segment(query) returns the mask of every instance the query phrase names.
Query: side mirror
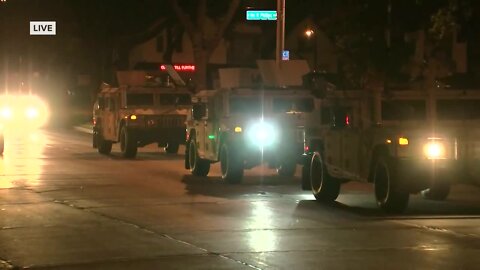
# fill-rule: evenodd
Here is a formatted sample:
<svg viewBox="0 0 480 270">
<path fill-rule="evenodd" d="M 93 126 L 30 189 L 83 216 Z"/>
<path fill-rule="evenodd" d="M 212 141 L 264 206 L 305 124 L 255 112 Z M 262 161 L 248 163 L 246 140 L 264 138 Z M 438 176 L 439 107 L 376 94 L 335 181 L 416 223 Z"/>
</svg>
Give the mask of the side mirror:
<svg viewBox="0 0 480 270">
<path fill-rule="evenodd" d="M 195 103 L 197 104 L 193 104 L 192 112 L 194 121 L 195 120 L 199 120 L 206 116 L 206 108 L 205 104 L 201 103 Z"/>
<path fill-rule="evenodd" d="M 312 94 L 313 95 L 317 98 L 325 98 L 328 86 L 328 83 L 326 79 L 319 73 L 312 72 L 308 73 L 302 77 L 303 81 L 303 87 L 310 90 Z"/>
</svg>

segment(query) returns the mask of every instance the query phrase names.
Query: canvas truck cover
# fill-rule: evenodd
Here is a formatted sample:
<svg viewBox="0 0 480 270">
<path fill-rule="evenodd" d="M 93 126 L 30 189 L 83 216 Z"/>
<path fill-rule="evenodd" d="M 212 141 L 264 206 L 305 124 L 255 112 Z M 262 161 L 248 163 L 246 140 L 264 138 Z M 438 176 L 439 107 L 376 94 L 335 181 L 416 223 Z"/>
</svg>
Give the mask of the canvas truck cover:
<svg viewBox="0 0 480 270">
<path fill-rule="evenodd" d="M 264 85 L 270 87 L 301 87 L 303 83 L 303 76 L 311 71 L 306 60 L 295 60 L 283 61 L 280 68 L 274 60 L 257 60 L 257 65 L 261 74 Z"/>
</svg>

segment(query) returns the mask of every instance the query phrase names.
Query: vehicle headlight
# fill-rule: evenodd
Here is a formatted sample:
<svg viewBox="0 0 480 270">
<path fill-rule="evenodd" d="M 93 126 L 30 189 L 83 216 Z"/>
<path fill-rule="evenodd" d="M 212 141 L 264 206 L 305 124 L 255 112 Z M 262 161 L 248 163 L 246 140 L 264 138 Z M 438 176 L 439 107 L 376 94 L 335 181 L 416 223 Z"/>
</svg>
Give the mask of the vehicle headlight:
<svg viewBox="0 0 480 270">
<path fill-rule="evenodd" d="M 0 114 L 3 119 L 11 119 L 13 114 L 11 109 L 8 107 L 6 107 L 1 109 Z"/>
<path fill-rule="evenodd" d="M 424 154 L 427 159 L 442 159 L 446 158 L 446 151 L 445 146 L 442 142 L 436 141 L 430 141 L 424 145 L 423 150 Z"/>
<path fill-rule="evenodd" d="M 130 126 L 143 126 L 145 125 L 145 121 L 143 117 L 138 115 L 133 114 L 125 117 L 127 121 L 127 125 Z M 146 122 L 148 126 L 154 126 L 156 125 L 156 121 L 153 119 L 149 119 L 151 120 L 147 120 Z"/>
<path fill-rule="evenodd" d="M 10 95 L 5 96 L 0 96 L 0 100 L 5 100 L 4 106 L 0 108 L 0 120 L 6 120 L 4 123 L 6 128 L 22 130 L 26 128 L 31 129 L 39 128 L 43 126 L 48 122 L 49 114 L 47 104 L 37 97 L 29 95 Z"/>
<path fill-rule="evenodd" d="M 275 143 L 277 139 L 278 135 L 276 128 L 272 124 L 265 122 L 261 121 L 257 123 L 252 125 L 248 130 L 247 135 L 251 143 L 262 148 L 265 147 L 269 146 Z"/>
<path fill-rule="evenodd" d="M 39 112 L 36 108 L 32 107 L 26 109 L 25 114 L 28 119 L 34 119 L 38 117 L 39 116 Z"/>
</svg>

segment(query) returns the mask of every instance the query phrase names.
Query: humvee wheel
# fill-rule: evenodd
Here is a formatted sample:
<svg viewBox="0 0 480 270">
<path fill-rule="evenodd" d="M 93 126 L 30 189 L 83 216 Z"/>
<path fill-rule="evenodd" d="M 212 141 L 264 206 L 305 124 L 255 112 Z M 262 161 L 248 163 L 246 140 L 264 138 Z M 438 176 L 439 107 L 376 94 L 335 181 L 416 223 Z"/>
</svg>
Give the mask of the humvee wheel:
<svg viewBox="0 0 480 270">
<path fill-rule="evenodd" d="M 196 144 L 194 139 L 191 139 L 189 145 L 188 156 L 188 160 L 191 173 L 196 176 L 201 176 L 203 177 L 208 175 L 210 168 L 210 164 L 208 160 L 202 159 L 198 156 L 198 153 Z"/>
<path fill-rule="evenodd" d="M 102 134 L 98 133 L 95 133 L 94 136 L 94 140 L 96 140 L 96 143 L 95 143 L 99 153 L 102 154 L 107 155 L 111 153 L 112 147 L 112 142 L 104 139 Z"/>
<path fill-rule="evenodd" d="M 310 164 L 308 163 L 302 166 L 301 179 L 301 187 L 303 191 L 311 190 L 310 169 Z"/>
<path fill-rule="evenodd" d="M 221 147 L 220 154 L 220 158 L 222 178 L 228 183 L 233 184 L 241 182 L 243 177 L 244 171 L 243 162 L 232 146 L 228 146 L 225 142 Z"/>
<path fill-rule="evenodd" d="M 422 195 L 425 199 L 436 200 L 440 201 L 445 200 L 448 196 L 450 192 L 450 183 L 446 181 L 442 181 L 434 183 L 431 188 L 429 188 L 421 192 Z"/>
<path fill-rule="evenodd" d="M 98 133 L 97 131 L 93 131 L 92 136 L 92 147 L 94 148 L 98 148 L 98 144 L 97 146 L 98 140 Z"/>
<path fill-rule="evenodd" d="M 168 143 L 167 144 L 165 148 L 164 148 L 166 152 L 170 154 L 174 154 L 178 153 L 179 147 L 179 143 L 177 142 L 170 142 Z"/>
<path fill-rule="evenodd" d="M 388 213 L 401 213 L 406 209 L 409 199 L 409 193 L 406 191 L 402 191 L 399 187 L 399 182 L 401 180 L 395 166 L 395 162 L 389 158 L 380 156 L 376 162 L 374 172 L 374 186 L 377 205 Z"/>
<path fill-rule="evenodd" d="M 4 149 L 4 137 L 2 136 L 0 136 L 0 155 L 3 155 Z"/>
<path fill-rule="evenodd" d="M 121 128 L 120 142 L 120 146 L 121 152 L 123 157 L 128 158 L 133 158 L 136 156 L 137 152 L 137 143 L 136 139 L 128 130 L 125 126 Z"/>
<path fill-rule="evenodd" d="M 286 177 L 293 177 L 295 173 L 296 169 L 296 164 L 293 160 L 293 162 L 289 161 L 282 161 L 277 169 L 277 171 L 278 175 Z"/>
<path fill-rule="evenodd" d="M 317 201 L 326 202 L 332 202 L 336 200 L 339 194 L 341 185 L 339 181 L 329 175 L 320 153 L 315 152 L 312 157 L 310 166 L 310 176 L 309 174 L 311 190 Z"/>
</svg>

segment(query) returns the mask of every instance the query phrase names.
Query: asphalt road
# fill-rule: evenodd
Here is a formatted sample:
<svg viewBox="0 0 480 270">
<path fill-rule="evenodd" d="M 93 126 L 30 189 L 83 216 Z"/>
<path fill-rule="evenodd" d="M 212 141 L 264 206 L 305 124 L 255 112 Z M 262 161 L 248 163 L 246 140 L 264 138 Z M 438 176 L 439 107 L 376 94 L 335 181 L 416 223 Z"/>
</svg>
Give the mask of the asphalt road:
<svg viewBox="0 0 480 270">
<path fill-rule="evenodd" d="M 425 201 L 419 196 L 414 196 L 406 213 L 400 216 L 387 216 L 377 209 L 369 185 L 353 183 L 344 186 L 337 203 L 325 206 L 314 201 L 312 195 L 300 190 L 298 173 L 294 179 L 276 177 L 273 170 L 260 168 L 247 172 L 244 184 L 229 185 L 222 182 L 219 176 L 219 165 L 214 165 L 210 177 L 205 179 L 193 177 L 183 167 L 183 155 L 169 155 L 154 147 L 143 148 L 135 160 L 123 160 L 116 145 L 111 156 L 102 156 L 90 147 L 90 135 L 74 131 L 56 131 L 26 132 L 21 135 L 7 134 L 6 152 L 0 159 L 0 269 L 297 269 L 480 269 L 480 188 L 468 185 L 456 186 L 446 202 Z"/>
</svg>

